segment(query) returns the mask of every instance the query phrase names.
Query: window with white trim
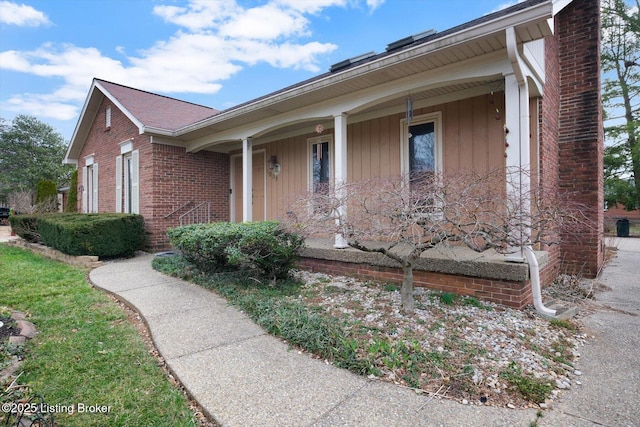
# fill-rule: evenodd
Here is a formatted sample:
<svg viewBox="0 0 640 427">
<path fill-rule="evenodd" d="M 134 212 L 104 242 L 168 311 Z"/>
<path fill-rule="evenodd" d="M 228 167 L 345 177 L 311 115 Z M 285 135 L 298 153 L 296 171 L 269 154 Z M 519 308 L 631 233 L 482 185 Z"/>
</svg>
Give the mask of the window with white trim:
<svg viewBox="0 0 640 427">
<path fill-rule="evenodd" d="M 116 201 L 115 212 L 139 213 L 139 150 L 132 150 L 133 146 L 132 141 L 126 141 L 121 144 L 121 155 L 116 157 Z"/>
<path fill-rule="evenodd" d="M 402 158 L 402 171 L 404 176 L 408 178 L 410 190 L 416 193 L 414 208 L 423 212 L 424 215 L 431 215 L 439 211 L 441 206 L 438 202 L 437 184 L 438 174 L 443 171 L 442 152 L 441 112 L 414 117 L 408 125 L 404 119 L 401 127 L 403 131 Z"/>
<path fill-rule="evenodd" d="M 308 188 L 315 193 L 327 189 L 331 181 L 332 175 L 332 164 L 331 160 L 332 146 L 332 140 L 331 136 L 324 136 L 308 139 L 309 147 L 308 151 L 309 167 Z"/>
<path fill-rule="evenodd" d="M 93 154 L 85 158 L 85 165 L 82 169 L 82 208 L 84 213 L 98 213 L 98 165 L 94 160 Z"/>
</svg>

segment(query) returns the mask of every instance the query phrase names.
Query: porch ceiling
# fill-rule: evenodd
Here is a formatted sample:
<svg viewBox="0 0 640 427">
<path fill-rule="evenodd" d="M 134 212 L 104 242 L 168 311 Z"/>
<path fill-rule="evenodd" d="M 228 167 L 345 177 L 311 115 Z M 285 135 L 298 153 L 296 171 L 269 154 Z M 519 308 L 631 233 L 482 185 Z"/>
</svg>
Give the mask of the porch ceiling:
<svg viewBox="0 0 640 427">
<path fill-rule="evenodd" d="M 445 67 L 471 60 L 480 61 L 484 58 L 507 57 L 505 28 L 514 26 L 519 44 L 540 39 L 552 33 L 547 20 L 552 17 L 551 2 L 526 2 L 534 5 L 492 20 L 489 16 L 455 28 L 426 37 L 423 41 L 362 60 L 344 70 L 329 72 L 247 103 L 221 112 L 215 116 L 179 130 L 175 136 L 186 142 L 187 147 L 194 146 L 194 150 L 211 148 L 216 144 L 227 145 L 228 141 L 215 135 L 229 135 L 231 130 L 241 129 L 251 123 L 276 120 L 280 115 L 321 105 L 329 105 L 331 101 L 347 94 L 355 94 L 382 85 L 388 85 L 400 80 L 427 73 L 433 73 Z M 466 90 L 486 84 L 485 81 L 454 83 L 448 86 L 424 90 L 411 94 L 414 99 L 423 99 Z M 403 92 L 395 99 L 385 100 L 358 113 L 375 111 L 403 104 L 407 93 Z M 286 131 L 292 131 L 307 125 L 298 123 L 287 127 Z M 243 137 L 254 136 L 249 133 Z M 203 138 L 211 142 L 204 143 Z"/>
</svg>

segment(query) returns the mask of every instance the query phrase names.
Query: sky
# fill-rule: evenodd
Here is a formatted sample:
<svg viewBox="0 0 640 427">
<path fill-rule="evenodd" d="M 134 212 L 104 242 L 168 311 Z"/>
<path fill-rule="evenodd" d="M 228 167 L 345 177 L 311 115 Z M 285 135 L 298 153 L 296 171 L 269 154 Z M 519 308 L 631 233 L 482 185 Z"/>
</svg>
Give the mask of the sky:
<svg viewBox="0 0 640 427">
<path fill-rule="evenodd" d="M 370 51 L 383 52 L 389 43 L 431 29 L 442 31 L 514 4 L 519 0 L 111 0 L 0 0 L 0 118 L 10 121 L 18 114 L 31 115 L 52 126 L 68 142 L 71 138 L 93 79 L 98 78 L 222 110 L 256 98 L 326 72 L 332 64 Z"/>
</svg>

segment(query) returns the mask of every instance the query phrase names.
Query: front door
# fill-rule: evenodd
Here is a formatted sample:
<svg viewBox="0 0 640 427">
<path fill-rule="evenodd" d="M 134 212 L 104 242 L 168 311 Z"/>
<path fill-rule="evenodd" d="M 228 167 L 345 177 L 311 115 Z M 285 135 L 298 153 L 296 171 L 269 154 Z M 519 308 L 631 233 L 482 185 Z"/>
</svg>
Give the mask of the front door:
<svg viewBox="0 0 640 427">
<path fill-rule="evenodd" d="M 254 221 L 262 221 L 266 219 L 265 214 L 265 151 L 253 153 L 252 200 L 252 215 Z M 235 222 L 242 222 L 243 218 L 243 209 L 242 162 L 242 156 L 233 157 L 233 177 L 234 182 L 232 199 L 233 203 L 234 213 L 233 217 Z"/>
</svg>

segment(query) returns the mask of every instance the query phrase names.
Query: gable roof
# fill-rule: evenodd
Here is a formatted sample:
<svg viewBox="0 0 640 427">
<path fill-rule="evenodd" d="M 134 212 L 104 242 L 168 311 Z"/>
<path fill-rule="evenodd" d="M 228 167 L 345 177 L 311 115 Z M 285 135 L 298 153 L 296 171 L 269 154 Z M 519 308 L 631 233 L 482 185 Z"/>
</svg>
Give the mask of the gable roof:
<svg viewBox="0 0 640 427">
<path fill-rule="evenodd" d="M 128 112 L 146 129 L 166 130 L 172 132 L 187 125 L 209 117 L 219 113 L 216 109 L 152 93 L 102 80 L 95 79 L 96 85 L 104 89 L 105 95 Z"/>
<path fill-rule="evenodd" d="M 171 135 L 177 130 L 188 125 L 205 119 L 220 112 L 216 109 L 137 89 L 99 79 L 94 79 L 66 153 L 63 163 L 75 163 L 91 127 L 97 111 L 105 97 L 111 100 L 138 128 L 140 134 L 147 132 L 163 135 Z"/>
</svg>

